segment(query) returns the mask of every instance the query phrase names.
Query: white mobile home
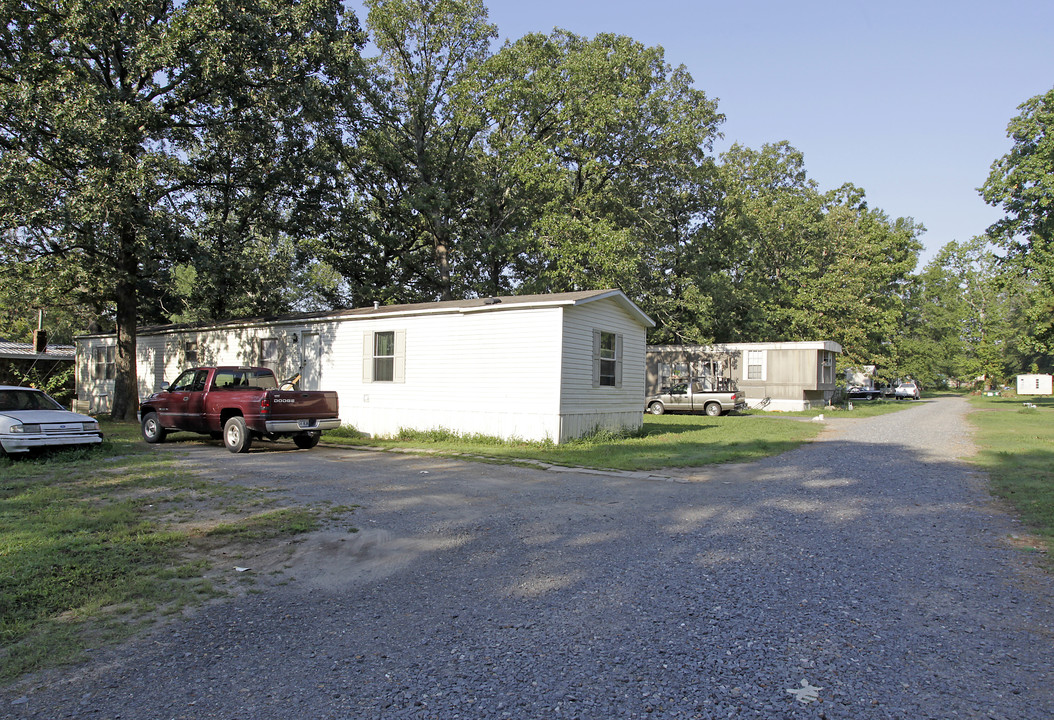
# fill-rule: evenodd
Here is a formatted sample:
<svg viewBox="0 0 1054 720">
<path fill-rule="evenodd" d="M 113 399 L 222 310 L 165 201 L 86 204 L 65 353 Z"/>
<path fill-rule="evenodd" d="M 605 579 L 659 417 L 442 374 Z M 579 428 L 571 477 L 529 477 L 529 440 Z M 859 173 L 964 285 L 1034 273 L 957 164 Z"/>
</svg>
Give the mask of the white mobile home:
<svg viewBox="0 0 1054 720">
<path fill-rule="evenodd" d="M 1017 394 L 1022 395 L 1049 395 L 1054 394 L 1054 377 L 1050 374 L 1021 374 L 1016 377 L 1016 386 Z"/>
<path fill-rule="evenodd" d="M 842 346 L 832 341 L 809 342 L 729 343 L 706 346 L 647 346 L 647 392 L 654 395 L 662 387 L 687 378 L 723 377 L 733 379 L 753 409 L 792 411 L 824 406 L 833 400 L 836 387 L 835 376 L 836 355 L 842 352 Z"/>
<path fill-rule="evenodd" d="M 618 289 L 545 295 L 519 296 L 367 308 L 228 321 L 199 326 L 177 325 L 143 328 L 138 331 L 137 354 L 140 399 L 189 366 L 216 364 L 261 365 L 271 367 L 281 379 L 301 373 L 300 388 L 337 390 L 342 422 L 370 435 L 396 434 L 402 427 L 423 430 L 440 428 L 463 433 L 560 442 L 600 429 L 636 429 L 643 423 L 645 332 L 655 324 Z M 112 392 L 114 335 L 102 334 L 77 338 L 78 398 L 91 402 L 93 411 L 107 411 Z"/>
</svg>

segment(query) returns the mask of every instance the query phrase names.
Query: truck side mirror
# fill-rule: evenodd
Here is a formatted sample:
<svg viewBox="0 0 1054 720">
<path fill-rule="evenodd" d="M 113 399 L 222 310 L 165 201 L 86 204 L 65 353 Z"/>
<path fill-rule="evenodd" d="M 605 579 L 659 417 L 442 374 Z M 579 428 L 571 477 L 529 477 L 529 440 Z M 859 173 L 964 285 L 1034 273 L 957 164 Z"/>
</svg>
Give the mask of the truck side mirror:
<svg viewBox="0 0 1054 720">
<path fill-rule="evenodd" d="M 168 391 L 170 384 L 170 383 L 166 381 L 161 383 L 160 388 L 161 391 Z"/>
</svg>

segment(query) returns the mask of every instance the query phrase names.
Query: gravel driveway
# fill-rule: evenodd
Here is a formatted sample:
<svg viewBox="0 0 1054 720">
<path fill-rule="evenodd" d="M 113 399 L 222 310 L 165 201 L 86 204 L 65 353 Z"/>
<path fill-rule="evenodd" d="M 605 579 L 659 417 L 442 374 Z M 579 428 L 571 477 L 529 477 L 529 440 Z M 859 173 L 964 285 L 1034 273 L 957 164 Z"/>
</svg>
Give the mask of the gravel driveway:
<svg viewBox="0 0 1054 720">
<path fill-rule="evenodd" d="M 280 489 L 299 499 L 361 505 L 352 518 L 361 533 L 326 532 L 286 549 L 293 554 L 251 559 L 255 590 L 232 600 L 210 604 L 129 644 L 95 653 L 91 662 L 9 690 L 0 699 L 0 713 L 14 718 L 222 718 L 311 720 L 325 718 L 575 718 L 613 720 L 624 718 L 982 718 L 1047 720 L 1054 716 L 1053 583 L 1009 542 L 1020 530 L 985 494 L 983 478 L 960 461 L 971 452 L 964 400 L 943 397 L 872 419 L 830 421 L 821 440 L 764 462 L 651 475 L 560 472 L 331 448 L 232 455 L 217 447 L 164 445 L 158 452 L 179 452 L 213 478 Z M 765 422 L 745 416 L 728 422 Z"/>
</svg>

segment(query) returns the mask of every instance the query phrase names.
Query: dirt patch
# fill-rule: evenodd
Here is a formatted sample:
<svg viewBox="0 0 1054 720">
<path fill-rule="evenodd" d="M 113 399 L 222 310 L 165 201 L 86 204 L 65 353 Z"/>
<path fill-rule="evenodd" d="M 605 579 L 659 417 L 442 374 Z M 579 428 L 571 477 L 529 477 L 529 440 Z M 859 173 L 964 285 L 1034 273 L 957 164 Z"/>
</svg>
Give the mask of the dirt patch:
<svg viewBox="0 0 1054 720">
<path fill-rule="evenodd" d="M 1020 535 L 1010 535 L 1005 542 L 1011 547 L 1018 550 L 1046 554 L 1049 549 L 1049 543 L 1038 536 L 1029 534 Z"/>
</svg>

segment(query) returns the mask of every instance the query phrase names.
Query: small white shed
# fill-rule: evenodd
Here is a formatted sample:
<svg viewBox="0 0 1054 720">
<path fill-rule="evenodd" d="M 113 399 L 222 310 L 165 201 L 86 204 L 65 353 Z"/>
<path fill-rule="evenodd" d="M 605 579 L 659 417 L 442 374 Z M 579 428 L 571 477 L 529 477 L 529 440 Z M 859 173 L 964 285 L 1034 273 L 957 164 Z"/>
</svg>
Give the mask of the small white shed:
<svg viewBox="0 0 1054 720">
<path fill-rule="evenodd" d="M 138 331 L 137 356 L 140 400 L 188 366 L 218 364 L 262 365 L 273 368 L 280 379 L 301 373 L 301 388 L 337 390 L 342 422 L 370 435 L 390 435 L 405 427 L 420 430 L 439 429 L 501 437 L 563 442 L 599 429 L 636 429 L 641 426 L 644 395 L 646 330 L 655 324 L 618 289 L 544 295 L 516 296 L 366 308 L 225 321 L 201 326 L 177 325 L 143 328 Z M 77 337 L 78 399 L 90 401 L 94 411 L 106 411 L 113 390 L 114 334 Z"/>
<path fill-rule="evenodd" d="M 1053 376 L 1050 374 L 1021 374 L 1016 377 L 1017 385 L 1017 394 L 1022 395 L 1049 395 L 1054 394 L 1054 383 L 1052 383 Z"/>
</svg>

